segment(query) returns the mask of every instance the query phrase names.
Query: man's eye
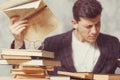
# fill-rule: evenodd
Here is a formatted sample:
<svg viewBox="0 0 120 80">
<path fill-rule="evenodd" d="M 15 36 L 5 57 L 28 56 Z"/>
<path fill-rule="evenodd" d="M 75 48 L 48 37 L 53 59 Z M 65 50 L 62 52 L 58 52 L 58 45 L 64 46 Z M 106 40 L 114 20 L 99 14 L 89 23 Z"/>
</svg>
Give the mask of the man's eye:
<svg viewBox="0 0 120 80">
<path fill-rule="evenodd" d="M 88 29 L 92 27 L 92 25 L 87 26 L 85 27 L 88 28 Z"/>
<path fill-rule="evenodd" d="M 100 23 L 99 23 L 97 24 L 96 25 L 96 26 L 100 26 Z"/>
</svg>

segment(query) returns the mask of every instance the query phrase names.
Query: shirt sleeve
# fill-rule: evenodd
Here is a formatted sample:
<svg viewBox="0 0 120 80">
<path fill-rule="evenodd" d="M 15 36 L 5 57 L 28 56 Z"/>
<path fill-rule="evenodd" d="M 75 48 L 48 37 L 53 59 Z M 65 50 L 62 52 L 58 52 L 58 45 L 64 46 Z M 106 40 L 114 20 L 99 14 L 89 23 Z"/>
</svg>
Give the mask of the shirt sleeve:
<svg viewBox="0 0 120 80">
<path fill-rule="evenodd" d="M 10 48 L 13 49 L 15 49 L 15 41 L 13 41 Z M 24 45 L 20 48 L 18 49 L 25 49 L 25 43 L 22 44 Z"/>
</svg>

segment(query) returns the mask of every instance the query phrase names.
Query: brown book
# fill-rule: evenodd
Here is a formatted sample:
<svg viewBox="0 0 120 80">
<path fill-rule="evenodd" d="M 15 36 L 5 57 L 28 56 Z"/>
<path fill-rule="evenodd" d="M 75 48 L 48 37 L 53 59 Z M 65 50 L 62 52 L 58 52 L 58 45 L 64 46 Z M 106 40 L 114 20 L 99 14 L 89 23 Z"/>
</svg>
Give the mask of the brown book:
<svg viewBox="0 0 120 80">
<path fill-rule="evenodd" d="M 4 3 L 0 5 L 0 9 L 3 10 L 4 10 L 18 6 L 29 3 L 36 1 L 38 0 L 17 0 L 19 1 L 13 0 L 9 0 Z"/>
<path fill-rule="evenodd" d="M 23 79 L 36 78 L 44 78 L 48 79 L 49 77 L 49 75 L 45 75 L 37 74 L 16 74 L 14 77 L 14 78 Z"/>
<path fill-rule="evenodd" d="M 49 80 L 51 79 L 43 78 L 32 78 L 24 79 L 20 79 L 14 78 L 10 76 L 2 76 L 4 77 L 0 77 L 0 80 Z"/>
<path fill-rule="evenodd" d="M 35 69 L 37 70 L 31 70 L 33 69 L 30 70 L 26 69 L 28 70 L 17 69 L 13 69 L 9 72 L 12 74 L 38 74 L 45 75 L 45 70 L 40 69 L 42 70 L 38 69 L 40 70 Z"/>
<path fill-rule="evenodd" d="M 15 69 L 11 69 L 11 74 L 41 74 L 39 73 L 44 74 L 45 74 L 47 70 L 48 71 L 54 71 L 54 67 L 52 66 L 19 66 L 17 67 L 13 68 Z"/>
<path fill-rule="evenodd" d="M 54 52 L 51 52 L 43 50 L 36 50 L 22 49 L 1 49 L 2 53 L 1 51 L 1 57 L 5 59 L 16 59 L 17 56 L 19 60 L 20 59 L 26 59 L 24 58 L 28 59 L 31 59 L 31 56 L 42 57 L 50 58 L 54 58 Z"/>
<path fill-rule="evenodd" d="M 92 80 L 93 78 L 93 73 L 89 72 L 84 72 L 78 73 L 80 72 L 76 73 L 70 72 L 61 71 L 56 72 L 60 75 L 70 76 L 74 78 L 79 78 L 88 79 Z"/>
<path fill-rule="evenodd" d="M 120 74 L 94 74 L 94 80 L 120 80 Z"/>
<path fill-rule="evenodd" d="M 39 60 L 27 60 L 17 59 L 19 60 L 15 59 L 9 59 L 5 60 L 1 59 L 0 62 L 1 65 L 6 65 L 4 64 L 11 65 L 16 65 L 29 66 L 61 66 L 61 62 L 56 60 L 41 60 L 43 59 Z"/>
<path fill-rule="evenodd" d="M 94 74 L 94 79 L 97 80 L 109 80 L 109 76 L 107 75 Z"/>
<path fill-rule="evenodd" d="M 71 77 L 69 76 L 50 76 L 50 80 L 73 80 L 69 78 Z"/>
<path fill-rule="evenodd" d="M 33 7 L 25 6 L 25 7 L 20 9 L 21 6 L 23 6 L 20 1 L 25 1 L 23 0 L 11 0 L 11 4 L 13 4 L 17 2 L 20 2 L 18 3 L 17 4 L 21 3 L 20 4 L 20 6 L 16 6 L 8 9 L 2 9 L 10 18 L 15 16 L 19 16 L 21 18 L 19 18 L 20 20 L 27 19 L 28 21 L 29 26 L 26 26 L 26 28 L 23 33 L 24 37 L 25 40 L 31 43 L 32 41 L 33 43 L 38 41 L 41 42 L 42 42 L 42 40 L 54 30 L 58 27 L 60 26 L 60 22 L 59 21 L 56 17 L 44 2 L 44 0 L 35 0 L 34 1 L 36 1 L 37 2 L 33 2 L 38 4 L 38 7 L 34 8 L 35 4 L 36 5 L 35 3 Z M 5 6 L 9 5 L 9 3 L 5 3 Z M 4 6 L 0 6 L 0 8 L 2 7 Z M 31 0 L 30 1 L 33 1 L 34 0 Z M 29 0 L 26 0 L 28 1 L 29 1 Z M 30 2 L 29 4 L 31 4 Z"/>
<path fill-rule="evenodd" d="M 32 57 L 31 56 L 27 56 L 15 55 L 8 55 L 2 54 L 2 56 L 0 56 L 4 59 L 32 59 Z"/>
<path fill-rule="evenodd" d="M 19 66 L 18 70 L 19 69 L 26 70 L 41 70 L 50 71 L 54 71 L 54 67 L 52 66 Z"/>
<path fill-rule="evenodd" d="M 8 17 L 12 18 L 10 17 L 19 16 L 21 21 L 21 19 L 24 19 L 31 17 L 34 13 L 35 14 L 41 9 L 43 8 L 39 8 L 39 3 L 40 5 L 41 0 L 19 0 L 21 1 L 14 0 L 10 0 L 8 1 L 7 1 L 1 5 L 0 4 L 0 9 L 4 11 L 8 16 Z M 34 6 L 31 5 L 35 4 L 34 5 Z"/>
</svg>

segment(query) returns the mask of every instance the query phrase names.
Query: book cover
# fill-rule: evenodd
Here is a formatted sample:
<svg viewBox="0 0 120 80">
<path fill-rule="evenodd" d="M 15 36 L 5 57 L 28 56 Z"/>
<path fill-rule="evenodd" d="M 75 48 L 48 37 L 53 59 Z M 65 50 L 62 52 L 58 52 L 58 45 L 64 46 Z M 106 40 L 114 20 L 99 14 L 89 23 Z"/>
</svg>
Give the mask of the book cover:
<svg viewBox="0 0 120 80">
<path fill-rule="evenodd" d="M 5 59 L 7 60 L 1 59 L 0 61 L 0 65 L 17 65 L 30 66 L 61 66 L 61 62 L 57 60 L 41 60 L 43 59 L 39 60 L 41 59 L 37 60 L 30 60 L 26 59 L 28 60 L 16 59 Z"/>
<path fill-rule="evenodd" d="M 23 31 L 24 37 L 24 39 L 30 43 L 34 43 L 39 41 L 43 41 L 47 35 L 48 35 L 59 26 L 60 26 L 60 23 L 56 16 L 54 14 L 44 2 L 43 0 L 30 0 L 30 2 L 28 4 L 28 2 L 26 3 L 22 1 L 24 0 L 22 0 L 18 1 L 19 3 L 16 3 L 20 5 L 18 7 L 18 5 L 14 7 L 10 8 L 8 5 L 8 8 L 2 9 L 9 17 L 10 18 L 15 16 L 19 16 L 19 20 L 27 19 L 28 21 L 29 26 L 26 27 L 26 30 Z M 17 2 L 17 0 L 11 0 L 11 4 L 12 4 L 16 1 Z M 6 7 L 8 4 L 8 2 L 6 2 L 5 5 Z M 1 9 L 4 6 L 0 6 Z M 31 6 L 30 4 L 32 4 L 32 8 Z M 26 0 L 28 1 L 29 1 L 29 0 Z"/>
<path fill-rule="evenodd" d="M 1 51 L 1 56 L 6 59 L 10 59 L 8 58 L 13 59 L 16 57 L 18 57 L 18 59 L 22 58 L 20 59 L 28 58 L 26 59 L 31 59 L 31 56 L 43 57 L 50 58 L 54 58 L 54 52 L 47 51 L 43 50 L 37 50 L 23 49 L 0 49 Z"/>
</svg>

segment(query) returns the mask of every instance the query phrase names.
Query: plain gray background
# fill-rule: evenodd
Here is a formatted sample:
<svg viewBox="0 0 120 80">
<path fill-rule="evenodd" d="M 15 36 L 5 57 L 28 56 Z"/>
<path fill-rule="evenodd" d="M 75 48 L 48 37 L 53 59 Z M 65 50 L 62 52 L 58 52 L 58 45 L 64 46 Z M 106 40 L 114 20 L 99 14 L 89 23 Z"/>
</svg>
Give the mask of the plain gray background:
<svg viewBox="0 0 120 80">
<path fill-rule="evenodd" d="M 120 38 L 120 26 L 119 28 L 120 24 L 120 0 L 99 0 L 101 3 L 103 7 L 102 17 L 101 21 L 102 20 L 101 32 L 112 35 L 116 36 L 119 40 Z M 77 1 L 75 0 L 44 0 L 48 6 L 55 15 L 59 20 L 61 24 L 61 26 L 59 27 L 49 35 L 47 36 L 50 36 L 65 32 L 71 29 L 72 27 L 71 23 L 72 17 L 72 8 L 74 1 Z M 8 19 L 5 15 L 4 17 L 2 12 L 0 12 L 0 48 L 9 48 L 10 46 L 11 41 L 14 39 L 10 32 L 9 33 L 8 26 Z M 0 76 L 8 76 L 10 75 L 9 71 L 11 68 L 11 66 L 4 65 L 0 65 Z M 6 1 L 8 0 L 0 0 L 0 4 L 1 4 Z M 120 70 L 118 68 L 115 72 L 120 74 Z"/>
</svg>

